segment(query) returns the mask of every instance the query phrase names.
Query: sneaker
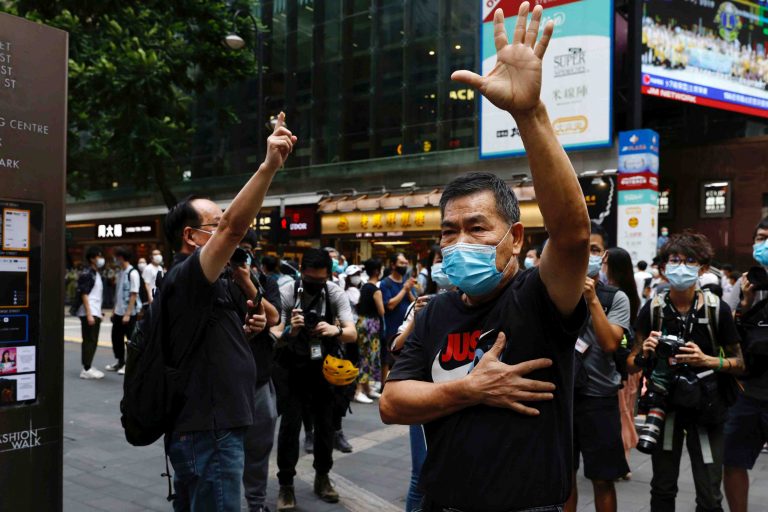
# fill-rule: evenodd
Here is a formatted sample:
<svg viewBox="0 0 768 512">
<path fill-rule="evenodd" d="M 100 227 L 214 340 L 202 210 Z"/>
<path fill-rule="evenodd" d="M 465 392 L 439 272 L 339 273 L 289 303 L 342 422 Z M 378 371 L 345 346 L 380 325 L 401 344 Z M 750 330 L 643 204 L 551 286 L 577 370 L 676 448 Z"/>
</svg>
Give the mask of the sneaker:
<svg viewBox="0 0 768 512">
<path fill-rule="evenodd" d="M 123 365 L 117 372 L 117 374 L 121 375 L 125 375 L 125 366 Z"/>
<path fill-rule="evenodd" d="M 293 485 L 283 486 L 281 484 L 277 501 L 277 511 L 279 512 L 283 511 L 284 512 L 294 511 L 296 508 L 296 501 L 294 487 Z"/>
<path fill-rule="evenodd" d="M 380 392 L 382 387 L 381 382 L 377 381 L 372 381 L 370 384 L 371 389 L 376 391 L 379 392 Z"/>
<path fill-rule="evenodd" d="M 365 404 L 369 404 L 373 403 L 373 400 L 361 392 L 357 392 L 354 397 L 354 401 L 360 403 Z"/>
<path fill-rule="evenodd" d="M 89 370 L 82 369 L 80 373 L 80 378 L 87 380 L 96 380 L 104 378 L 104 373 L 100 371 L 93 367 L 92 366 Z"/>
<path fill-rule="evenodd" d="M 343 432 L 344 431 L 340 430 L 335 433 L 334 438 L 334 448 L 339 451 L 343 453 L 350 453 L 354 450 L 352 446 L 345 437 Z"/>
<path fill-rule="evenodd" d="M 321 474 L 317 473 L 314 482 L 314 493 L 323 501 L 330 503 L 338 503 L 339 499 L 339 495 L 332 485 L 329 478 L 328 474 Z"/>
<path fill-rule="evenodd" d="M 381 393 L 380 393 L 377 391 L 371 390 L 367 395 L 368 398 L 373 399 L 377 399 L 381 398 Z"/>
<path fill-rule="evenodd" d="M 105 366 L 105 371 L 115 372 L 119 371 L 124 365 L 118 362 L 114 364 L 109 364 Z"/>
<path fill-rule="evenodd" d="M 314 438 L 313 433 L 314 432 L 310 431 L 305 433 L 304 449 L 305 453 L 309 454 L 313 454 L 314 448 Z"/>
</svg>

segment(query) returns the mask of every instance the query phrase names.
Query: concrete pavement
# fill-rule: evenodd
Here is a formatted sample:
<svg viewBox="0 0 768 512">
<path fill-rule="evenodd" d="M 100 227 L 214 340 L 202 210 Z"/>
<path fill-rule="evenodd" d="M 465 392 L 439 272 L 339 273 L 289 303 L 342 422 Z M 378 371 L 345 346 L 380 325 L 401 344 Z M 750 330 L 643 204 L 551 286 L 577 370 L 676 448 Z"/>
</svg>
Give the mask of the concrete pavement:
<svg viewBox="0 0 768 512">
<path fill-rule="evenodd" d="M 167 484 L 160 474 L 165 471 L 162 446 L 158 444 L 143 448 L 132 447 L 124 439 L 119 419 L 119 401 L 122 395 L 122 377 L 108 371 L 104 381 L 87 381 L 79 379 L 80 344 L 68 341 L 65 345 L 64 467 L 64 510 L 73 512 L 108 511 L 167 511 L 172 509 L 166 500 Z M 376 405 L 353 404 L 354 413 L 345 419 L 344 428 L 356 451 L 346 455 L 336 452 L 332 478 L 343 498 L 339 505 L 328 505 L 317 500 L 312 493 L 312 458 L 307 456 L 300 459 L 296 484 L 299 509 L 306 511 L 403 511 L 410 475 L 410 453 L 407 427 L 381 424 Z M 649 488 L 651 465 L 649 457 L 633 451 L 632 481 L 617 483 L 619 512 L 649 511 Z M 768 512 L 768 455 L 763 453 L 751 475 L 750 511 Z M 695 495 L 688 457 L 684 452 L 680 478 L 677 511 L 695 511 Z M 113 360 L 109 342 L 110 323 L 107 319 L 102 327 L 95 365 L 101 369 Z M 591 483 L 579 475 L 580 511 L 594 510 Z M 277 493 L 276 467 L 273 454 L 267 500 L 273 511 Z M 79 320 L 67 316 L 65 332 L 67 340 L 79 340 Z"/>
</svg>

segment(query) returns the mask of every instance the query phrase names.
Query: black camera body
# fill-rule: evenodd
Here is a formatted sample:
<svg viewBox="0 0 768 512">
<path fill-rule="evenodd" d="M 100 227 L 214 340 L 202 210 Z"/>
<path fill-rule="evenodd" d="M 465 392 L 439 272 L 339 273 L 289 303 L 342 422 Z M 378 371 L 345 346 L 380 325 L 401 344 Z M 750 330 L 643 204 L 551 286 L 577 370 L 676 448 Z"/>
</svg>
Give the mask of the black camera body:
<svg viewBox="0 0 768 512">
<path fill-rule="evenodd" d="M 304 315 L 304 324 L 306 329 L 310 331 L 314 330 L 322 319 L 318 313 L 314 311 L 307 311 Z"/>
<path fill-rule="evenodd" d="M 248 260 L 248 252 L 241 247 L 236 248 L 231 257 L 230 260 L 231 263 L 236 266 L 242 266 L 246 264 Z"/>
<path fill-rule="evenodd" d="M 656 354 L 659 358 L 666 359 L 678 355 L 681 351 L 680 349 L 685 346 L 685 341 L 673 335 L 667 335 L 660 337 L 657 346 L 655 350 Z"/>
</svg>

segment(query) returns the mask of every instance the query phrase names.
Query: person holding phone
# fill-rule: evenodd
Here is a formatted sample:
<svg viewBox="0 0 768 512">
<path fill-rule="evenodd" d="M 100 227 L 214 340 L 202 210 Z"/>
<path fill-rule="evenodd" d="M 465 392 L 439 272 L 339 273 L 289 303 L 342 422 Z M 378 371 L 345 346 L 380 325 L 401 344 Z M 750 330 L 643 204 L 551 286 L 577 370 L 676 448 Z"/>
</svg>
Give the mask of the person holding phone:
<svg viewBox="0 0 768 512">
<path fill-rule="evenodd" d="M 388 372 L 393 362 L 388 345 L 397 334 L 397 330 L 403 322 L 410 303 L 416 300 L 417 296 L 415 290 L 416 280 L 409 272 L 409 262 L 404 253 L 400 252 L 391 255 L 389 260 L 391 273 L 379 283 L 385 307 L 384 343 L 381 344 L 382 386 L 386 381 Z"/>
</svg>

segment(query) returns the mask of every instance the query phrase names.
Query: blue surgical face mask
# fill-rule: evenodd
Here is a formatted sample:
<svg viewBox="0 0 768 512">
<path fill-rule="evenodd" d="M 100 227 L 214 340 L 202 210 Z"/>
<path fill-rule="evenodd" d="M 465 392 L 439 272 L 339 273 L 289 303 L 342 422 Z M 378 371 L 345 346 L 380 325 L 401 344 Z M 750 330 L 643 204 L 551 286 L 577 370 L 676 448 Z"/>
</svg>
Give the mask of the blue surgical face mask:
<svg viewBox="0 0 768 512">
<path fill-rule="evenodd" d="M 587 272 L 587 277 L 593 277 L 599 274 L 602 268 L 603 259 L 602 255 L 590 255 L 588 267 Z"/>
<path fill-rule="evenodd" d="M 439 288 L 448 288 L 452 286 L 450 279 L 448 277 L 443 270 L 442 266 L 443 266 L 442 262 L 438 263 L 434 263 L 431 268 L 431 278 L 436 284 Z"/>
<path fill-rule="evenodd" d="M 442 269 L 449 278 L 451 283 L 470 296 L 481 296 L 492 292 L 500 283 L 504 273 L 511 262 L 511 257 L 503 271 L 497 271 L 497 249 L 509 234 L 511 230 L 511 226 L 500 242 L 494 246 L 481 244 L 458 243 L 442 249 L 443 259 Z"/>
<path fill-rule="evenodd" d="M 334 258 L 333 260 L 332 258 L 332 273 L 337 274 L 341 273 L 341 270 L 339 264 L 339 260 Z"/>
<path fill-rule="evenodd" d="M 763 266 L 768 267 L 768 239 L 764 242 L 753 245 L 753 256 L 755 260 Z"/>
<path fill-rule="evenodd" d="M 700 266 L 691 266 L 681 263 L 679 264 L 667 264 L 664 272 L 672 288 L 678 291 L 683 291 L 688 289 L 695 285 L 698 282 Z"/>
<path fill-rule="evenodd" d="M 530 269 L 535 267 L 535 262 L 533 258 L 527 257 L 529 258 L 525 258 L 524 263 L 524 265 L 526 269 Z"/>
</svg>

